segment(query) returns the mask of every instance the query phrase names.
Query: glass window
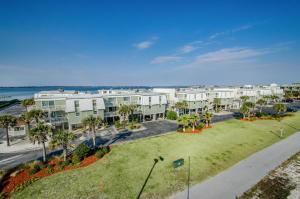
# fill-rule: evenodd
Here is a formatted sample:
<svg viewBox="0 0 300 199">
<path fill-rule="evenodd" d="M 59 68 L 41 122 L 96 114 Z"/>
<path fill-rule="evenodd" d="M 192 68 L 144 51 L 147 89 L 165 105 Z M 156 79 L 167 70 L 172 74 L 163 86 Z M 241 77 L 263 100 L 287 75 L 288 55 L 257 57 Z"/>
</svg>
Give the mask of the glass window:
<svg viewBox="0 0 300 199">
<path fill-rule="evenodd" d="M 54 101 L 49 101 L 49 106 L 52 107 L 54 106 Z"/>
<path fill-rule="evenodd" d="M 48 107 L 49 103 L 48 101 L 42 101 L 42 107 Z"/>
</svg>

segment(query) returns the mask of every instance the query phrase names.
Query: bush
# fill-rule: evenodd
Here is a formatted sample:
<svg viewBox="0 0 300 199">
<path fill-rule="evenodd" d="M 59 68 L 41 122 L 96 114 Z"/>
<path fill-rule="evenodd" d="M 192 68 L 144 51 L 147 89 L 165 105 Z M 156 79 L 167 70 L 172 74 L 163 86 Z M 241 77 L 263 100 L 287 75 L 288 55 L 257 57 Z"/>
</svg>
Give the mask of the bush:
<svg viewBox="0 0 300 199">
<path fill-rule="evenodd" d="M 205 125 L 202 123 L 201 123 L 197 125 L 196 128 L 196 129 L 200 130 L 204 128 Z"/>
<path fill-rule="evenodd" d="M 128 124 L 128 127 L 130 130 L 137 129 L 141 128 L 141 125 L 136 122 L 132 122 Z"/>
<path fill-rule="evenodd" d="M 256 117 L 260 118 L 264 115 L 260 112 L 256 112 L 255 115 Z"/>
<path fill-rule="evenodd" d="M 29 170 L 29 175 L 32 175 L 40 171 L 41 169 L 39 164 L 36 164 L 33 166 L 34 167 Z"/>
<path fill-rule="evenodd" d="M 72 164 L 75 165 L 79 163 L 80 163 L 81 160 L 78 155 L 74 154 L 73 153 L 72 160 Z"/>
<path fill-rule="evenodd" d="M 167 111 L 166 115 L 167 119 L 172 120 L 176 120 L 177 118 L 177 113 L 174 111 Z"/>
<path fill-rule="evenodd" d="M 54 165 L 53 164 L 49 164 L 47 167 L 48 171 L 47 171 L 49 174 L 54 172 Z"/>
<path fill-rule="evenodd" d="M 110 152 L 110 150 L 109 146 L 105 146 L 107 147 L 100 147 L 95 154 L 96 157 L 100 159 L 101 158 L 106 154 Z"/>
<path fill-rule="evenodd" d="M 106 154 L 102 151 L 97 151 L 95 154 L 96 157 L 100 159 L 101 158 Z"/>
<path fill-rule="evenodd" d="M 78 145 L 78 147 L 74 150 L 73 154 L 74 154 L 81 160 L 85 157 L 86 157 L 91 153 L 91 149 L 87 146 L 85 144 L 82 144 Z"/>
</svg>

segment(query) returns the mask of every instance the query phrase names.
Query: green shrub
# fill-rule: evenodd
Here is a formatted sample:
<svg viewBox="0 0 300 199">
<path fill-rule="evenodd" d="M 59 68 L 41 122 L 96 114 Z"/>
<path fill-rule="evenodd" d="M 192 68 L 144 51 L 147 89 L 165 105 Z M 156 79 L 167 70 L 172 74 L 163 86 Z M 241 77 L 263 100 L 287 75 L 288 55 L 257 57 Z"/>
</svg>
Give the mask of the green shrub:
<svg viewBox="0 0 300 199">
<path fill-rule="evenodd" d="M 34 167 L 29 170 L 29 175 L 32 175 L 40 171 L 41 169 L 39 164 L 36 164 L 33 166 Z"/>
<path fill-rule="evenodd" d="M 72 157 L 72 164 L 75 165 L 79 163 L 80 163 L 81 160 L 77 154 L 73 154 Z"/>
<path fill-rule="evenodd" d="M 97 151 L 95 154 L 96 157 L 100 159 L 101 158 L 105 155 L 105 152 L 101 151 Z"/>
<path fill-rule="evenodd" d="M 172 120 L 176 120 L 177 118 L 177 113 L 174 111 L 167 111 L 166 115 L 167 119 Z"/>
<path fill-rule="evenodd" d="M 47 167 L 48 171 L 47 171 L 49 174 L 54 172 L 54 165 L 53 164 L 49 164 Z"/>
<path fill-rule="evenodd" d="M 201 123 L 197 125 L 196 128 L 196 129 L 200 130 L 204 128 L 205 125 L 202 123 Z"/>
<path fill-rule="evenodd" d="M 81 161 L 84 157 L 86 157 L 91 153 L 91 149 L 87 146 L 85 144 L 82 144 L 78 145 L 78 147 L 74 150 L 73 154 L 76 154 Z"/>
<path fill-rule="evenodd" d="M 102 147 L 98 148 L 95 154 L 96 157 L 100 159 L 101 158 L 106 154 L 110 152 L 110 150 L 109 146 L 104 146 L 106 147 Z"/>
<path fill-rule="evenodd" d="M 0 199 L 3 199 L 8 198 L 8 193 L 4 192 L 0 192 Z"/>
<path fill-rule="evenodd" d="M 264 115 L 260 112 L 256 112 L 255 115 L 256 117 L 260 118 Z"/>
</svg>

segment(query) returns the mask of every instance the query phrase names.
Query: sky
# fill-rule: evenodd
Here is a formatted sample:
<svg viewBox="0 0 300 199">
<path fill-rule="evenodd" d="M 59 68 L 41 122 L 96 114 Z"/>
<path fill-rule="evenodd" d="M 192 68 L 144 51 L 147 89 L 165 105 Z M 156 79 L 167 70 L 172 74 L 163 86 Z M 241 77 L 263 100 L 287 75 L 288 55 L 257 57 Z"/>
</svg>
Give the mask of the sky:
<svg viewBox="0 0 300 199">
<path fill-rule="evenodd" d="M 134 86 L 209 85 L 223 85 L 285 83 L 300 82 L 300 0 L 282 0 L 220 1 L 180 1 L 176 0 L 168 1 L 153 0 L 149 1 L 103 1 L 93 1 L 31 0 L 9 1 L 1 0 L 0 5 L 0 86 L 47 86 L 51 85 L 66 86 Z"/>
</svg>

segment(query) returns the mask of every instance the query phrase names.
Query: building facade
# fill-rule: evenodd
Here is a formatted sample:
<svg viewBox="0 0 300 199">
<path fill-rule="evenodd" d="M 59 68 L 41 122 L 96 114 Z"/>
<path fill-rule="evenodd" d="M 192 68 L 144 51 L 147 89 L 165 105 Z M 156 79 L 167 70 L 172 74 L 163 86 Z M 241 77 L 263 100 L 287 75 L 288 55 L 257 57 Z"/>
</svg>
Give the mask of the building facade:
<svg viewBox="0 0 300 199">
<path fill-rule="evenodd" d="M 96 93 L 90 93 L 71 91 L 43 91 L 34 95 L 35 103 L 35 108 L 43 110 L 46 116 L 46 121 L 57 127 L 75 129 L 82 126 L 82 120 L 90 115 L 101 118 L 106 122 L 111 124 L 120 119 L 119 109 L 123 105 L 134 105 L 134 110 L 130 116 L 130 120 L 135 120 L 141 122 L 165 118 L 165 114 L 167 110 L 176 110 L 178 114 L 193 114 L 196 113 L 201 114 L 208 110 L 213 112 L 217 98 L 219 109 L 228 111 L 234 109 L 239 109 L 241 106 L 241 96 L 248 96 L 250 101 L 255 102 L 262 97 L 267 96 L 275 95 L 282 99 L 284 93 L 282 88 L 275 84 L 267 86 L 255 86 L 247 85 L 240 87 L 232 87 L 186 88 L 154 88 L 150 90 L 100 90 Z M 174 108 L 177 102 L 186 102 L 187 106 L 185 112 L 183 113 Z"/>
</svg>

